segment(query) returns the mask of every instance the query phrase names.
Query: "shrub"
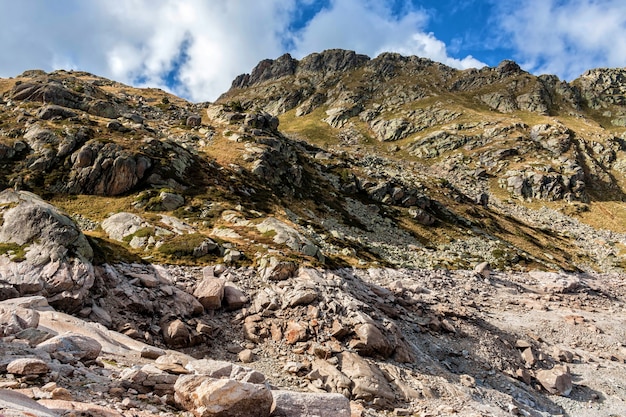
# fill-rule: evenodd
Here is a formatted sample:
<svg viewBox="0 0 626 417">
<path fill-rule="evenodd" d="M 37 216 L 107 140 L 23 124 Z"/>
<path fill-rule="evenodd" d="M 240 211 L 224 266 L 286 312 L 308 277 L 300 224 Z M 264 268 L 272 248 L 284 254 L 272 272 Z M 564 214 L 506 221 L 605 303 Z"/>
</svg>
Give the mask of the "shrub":
<svg viewBox="0 0 626 417">
<path fill-rule="evenodd" d="M 175 256 L 193 256 L 193 250 L 205 241 L 207 237 L 198 233 L 191 234 L 178 236 L 171 239 L 159 246 L 158 251 L 166 255 Z"/>
</svg>

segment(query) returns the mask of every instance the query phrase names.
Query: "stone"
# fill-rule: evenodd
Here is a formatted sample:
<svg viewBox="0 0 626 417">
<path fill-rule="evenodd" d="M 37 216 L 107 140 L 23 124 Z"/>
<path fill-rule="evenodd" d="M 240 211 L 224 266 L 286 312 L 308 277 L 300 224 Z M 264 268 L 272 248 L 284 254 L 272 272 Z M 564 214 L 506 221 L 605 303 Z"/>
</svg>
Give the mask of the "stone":
<svg viewBox="0 0 626 417">
<path fill-rule="evenodd" d="M 306 393 L 280 390 L 272 391 L 274 402 L 274 406 L 272 414 L 273 417 L 287 417 L 316 416 L 351 417 L 350 403 L 347 397 L 340 394 Z"/>
<path fill-rule="evenodd" d="M 255 384 L 237 381 L 230 379 L 217 379 L 200 375 L 184 375 L 179 377 L 174 386 L 176 403 L 183 409 L 191 412 L 197 417 L 238 417 L 242 416 L 253 417 L 269 417 L 273 401 L 272 393 L 266 384 Z"/>
<path fill-rule="evenodd" d="M 65 119 L 69 118 L 76 117 L 76 113 L 70 109 L 60 106 L 51 104 L 40 107 L 37 113 L 37 117 L 43 120 L 49 120 L 54 118 L 59 119 Z"/>
<path fill-rule="evenodd" d="M 0 256 L 0 282 L 11 285 L 22 295 L 44 295 L 52 306 L 59 310 L 74 312 L 81 309 L 95 280 L 94 271 L 92 263 L 93 251 L 87 239 L 73 220 L 59 210 L 36 195 L 29 192 L 5 189 L 0 195 L 0 243 L 11 243 L 23 248 L 24 254 L 19 260 L 6 256 Z"/>
<path fill-rule="evenodd" d="M 219 278 L 208 278 L 202 280 L 198 285 L 193 294 L 203 306 L 207 310 L 214 310 L 219 309 L 222 305 L 222 301 L 224 297 L 225 287 L 226 280 Z"/>
<path fill-rule="evenodd" d="M 305 341 L 307 338 L 307 331 L 306 327 L 299 322 L 293 321 L 295 320 L 290 320 L 287 324 L 286 329 L 284 335 L 287 343 L 292 345 L 300 341 Z"/>
<path fill-rule="evenodd" d="M 38 402 L 19 392 L 10 390 L 0 389 L 0 410 L 2 410 L 2 415 L 8 417 L 58 417 L 58 413 L 44 406 Z"/>
<path fill-rule="evenodd" d="M 224 294 L 223 303 L 226 310 L 229 311 L 237 310 L 241 308 L 248 303 L 248 297 L 239 289 L 230 283 L 226 283 L 224 289 Z"/>
<path fill-rule="evenodd" d="M 354 349 L 362 355 L 369 356 L 379 355 L 385 358 L 389 357 L 394 351 L 395 347 L 378 328 L 374 323 L 364 323 L 356 326 L 354 330 L 359 339 L 353 339 L 350 343 L 350 347 Z"/>
<path fill-rule="evenodd" d="M 11 361 L 7 366 L 7 372 L 12 374 L 21 376 L 26 375 L 39 375 L 48 373 L 50 370 L 49 366 L 42 360 L 37 358 L 22 358 Z"/>
<path fill-rule="evenodd" d="M 540 370 L 536 372 L 536 378 L 543 387 L 551 394 L 565 396 L 569 396 L 572 390 L 572 377 L 568 367 L 564 365 L 558 365 L 549 370 Z"/>
<path fill-rule="evenodd" d="M 537 361 L 537 360 L 533 351 L 530 347 L 523 350 L 521 355 L 527 366 L 531 367 L 535 365 Z"/>
<path fill-rule="evenodd" d="M 56 336 L 37 345 L 37 348 L 49 353 L 54 358 L 58 357 L 61 362 L 65 361 L 68 355 L 76 360 L 85 361 L 91 361 L 97 359 L 102 349 L 102 345 L 96 340 L 90 337 L 79 334 L 71 333 L 68 333 Z"/>
<path fill-rule="evenodd" d="M 243 363 L 250 363 L 254 361 L 254 353 L 249 349 L 245 349 L 238 353 L 238 359 Z"/>
<path fill-rule="evenodd" d="M 479 275 L 486 279 L 490 277 L 492 271 L 491 268 L 490 264 L 487 262 L 482 262 L 478 264 L 474 267 L 474 272 Z"/>
<path fill-rule="evenodd" d="M 190 333 L 188 328 L 185 323 L 178 319 L 167 322 L 168 321 L 162 322 L 161 328 L 164 340 L 167 345 L 174 347 L 185 347 L 189 346 L 190 342 Z"/>
<path fill-rule="evenodd" d="M 172 211 L 184 205 L 185 202 L 184 197 L 178 194 L 163 191 L 159 195 L 159 199 L 161 207 L 164 211 Z"/>
<path fill-rule="evenodd" d="M 36 310 L 0 304 L 0 337 L 7 336 L 18 333 L 24 329 L 37 327 L 39 320 L 39 314 Z"/>
<path fill-rule="evenodd" d="M 355 353 L 345 351 L 340 354 L 341 372 L 351 379 L 353 383 L 352 392 L 353 398 L 368 401 L 372 401 L 378 399 L 382 404 L 389 404 L 395 399 L 395 395 L 392 389 L 381 370 L 375 365 L 367 362 L 366 360 Z"/>
<path fill-rule="evenodd" d="M 152 359 L 156 359 L 166 354 L 166 352 L 162 349 L 156 348 L 158 347 L 149 346 L 145 346 L 141 349 L 140 356 L 143 358 Z"/>
</svg>

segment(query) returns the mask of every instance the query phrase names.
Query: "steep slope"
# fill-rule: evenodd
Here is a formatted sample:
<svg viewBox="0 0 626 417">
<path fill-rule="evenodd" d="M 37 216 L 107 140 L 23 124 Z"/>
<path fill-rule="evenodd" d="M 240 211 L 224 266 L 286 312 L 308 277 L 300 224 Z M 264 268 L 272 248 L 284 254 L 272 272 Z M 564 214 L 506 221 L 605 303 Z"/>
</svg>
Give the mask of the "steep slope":
<svg viewBox="0 0 626 417">
<path fill-rule="evenodd" d="M 52 382 L 63 388 L 80 387 L 66 397 L 107 407 L 127 416 L 149 407 L 151 414 L 176 415 L 181 409 L 200 415 L 206 409 L 191 400 L 199 386 L 254 382 L 261 396 L 289 402 L 306 400 L 275 388 L 340 395 L 318 400 L 346 408 L 342 395 L 351 400 L 352 415 L 583 415 L 621 413 L 624 395 L 624 274 L 626 247 L 626 146 L 624 70 L 593 69 L 571 83 L 526 73 L 509 60 L 494 68 L 459 71 L 422 58 L 385 54 L 373 59 L 349 51 L 331 50 L 296 60 L 287 55 L 260 63 L 250 74 L 241 75 L 216 103 L 192 104 L 159 90 L 133 88 L 83 72 L 27 72 L 15 78 L 0 80 L 0 345 L 0 388 L 21 389 L 33 398 L 54 397 Z M 61 333 L 64 325 L 104 344 L 100 361 L 40 352 L 42 340 Z M 54 366 L 41 374 L 21 374 L 16 357 L 55 359 Z M 230 363 L 244 361 L 263 375 Z M 228 362 L 195 363 L 194 357 Z"/>
</svg>

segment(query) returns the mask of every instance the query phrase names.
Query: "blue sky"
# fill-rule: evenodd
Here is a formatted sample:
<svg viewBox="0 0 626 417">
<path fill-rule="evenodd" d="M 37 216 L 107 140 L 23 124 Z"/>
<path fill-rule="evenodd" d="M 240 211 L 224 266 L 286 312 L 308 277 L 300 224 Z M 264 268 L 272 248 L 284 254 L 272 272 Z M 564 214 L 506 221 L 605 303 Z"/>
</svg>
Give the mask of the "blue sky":
<svg viewBox="0 0 626 417">
<path fill-rule="evenodd" d="M 592 67 L 626 67 L 626 2 L 622 0 L 114 0 L 0 0 L 0 15 L 4 18 L 0 27 L 0 77 L 14 76 L 28 69 L 68 69 L 83 70 L 129 84 L 163 88 L 194 101 L 212 101 L 229 88 L 231 80 L 240 73 L 249 72 L 261 59 L 278 57 L 287 51 L 297 58 L 331 48 L 349 49 L 374 57 L 385 51 L 426 57 L 457 68 L 494 66 L 504 59 L 515 59 L 524 69 L 535 74 L 550 73 L 570 81 Z"/>
</svg>

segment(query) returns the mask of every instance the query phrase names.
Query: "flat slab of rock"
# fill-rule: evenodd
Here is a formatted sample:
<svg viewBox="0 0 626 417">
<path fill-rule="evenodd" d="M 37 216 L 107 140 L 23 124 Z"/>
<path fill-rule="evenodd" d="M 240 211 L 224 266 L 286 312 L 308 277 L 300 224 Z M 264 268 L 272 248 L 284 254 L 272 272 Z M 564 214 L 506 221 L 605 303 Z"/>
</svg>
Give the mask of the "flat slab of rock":
<svg viewBox="0 0 626 417">
<path fill-rule="evenodd" d="M 40 375 L 48 373 L 50 369 L 48 365 L 42 360 L 37 358 L 20 358 L 14 360 L 7 365 L 7 372 L 16 375 Z"/>
<path fill-rule="evenodd" d="M 58 414 L 23 394 L 13 391 L 0 389 L 0 412 L 2 416 L 7 417 L 58 417 Z"/>
<path fill-rule="evenodd" d="M 272 417 L 298 417 L 307 415 L 316 416 L 351 417 L 350 402 L 346 397 L 340 394 L 307 393 L 277 390 L 279 391 L 271 391 L 274 399 L 274 409 L 272 413 Z"/>
</svg>

